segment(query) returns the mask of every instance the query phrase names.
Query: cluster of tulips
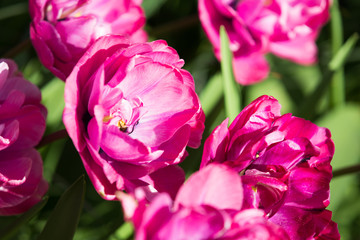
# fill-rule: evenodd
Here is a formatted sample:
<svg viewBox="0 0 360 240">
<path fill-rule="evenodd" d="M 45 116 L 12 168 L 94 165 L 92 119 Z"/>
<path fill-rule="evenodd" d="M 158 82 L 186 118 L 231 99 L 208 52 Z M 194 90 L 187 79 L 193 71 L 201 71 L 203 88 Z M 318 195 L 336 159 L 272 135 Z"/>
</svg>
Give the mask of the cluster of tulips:
<svg viewBox="0 0 360 240">
<path fill-rule="evenodd" d="M 42 64 L 65 83 L 63 122 L 95 189 L 103 199 L 121 201 L 125 218 L 133 223 L 136 239 L 340 239 L 337 224 L 331 220 L 332 212 L 326 209 L 330 202 L 329 184 L 332 177 L 331 161 L 334 154 L 334 144 L 329 130 L 304 119 L 280 112 L 281 106 L 275 98 L 266 95 L 260 96 L 243 109 L 231 123 L 226 119 L 205 139 L 200 168 L 185 181 L 185 174 L 179 164 L 188 157 L 187 147 L 196 148 L 200 147 L 204 129 L 205 117 L 191 73 L 183 69 L 184 62 L 175 50 L 163 40 L 147 41 L 147 35 L 143 28 L 146 20 L 140 0 L 29 0 L 29 9 L 31 18 L 30 39 Z M 301 64 L 313 64 L 316 60 L 317 50 L 315 42 L 321 28 L 329 19 L 330 0 L 271 0 L 198 0 L 199 16 L 204 30 L 214 48 L 215 56 L 221 61 L 220 27 L 224 27 L 229 38 L 229 48 L 233 54 L 232 65 L 236 81 L 244 85 L 257 83 L 267 77 L 270 70 L 264 54 L 271 53 Z M 23 77 L 12 59 L 0 59 L 0 215 L 23 214 L 43 198 L 49 187 L 43 176 L 42 159 L 36 148 L 45 132 L 47 110 L 41 103 L 41 91 Z"/>
</svg>

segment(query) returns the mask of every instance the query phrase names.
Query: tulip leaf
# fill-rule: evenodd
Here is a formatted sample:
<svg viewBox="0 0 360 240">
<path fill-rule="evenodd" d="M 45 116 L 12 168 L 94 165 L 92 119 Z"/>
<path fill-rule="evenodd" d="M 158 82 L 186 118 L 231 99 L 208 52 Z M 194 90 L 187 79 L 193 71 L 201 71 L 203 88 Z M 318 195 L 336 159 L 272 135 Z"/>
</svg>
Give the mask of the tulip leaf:
<svg viewBox="0 0 360 240">
<path fill-rule="evenodd" d="M 60 198 L 38 239 L 39 240 L 69 240 L 73 239 L 74 234 L 77 227 L 84 200 L 85 190 L 85 183 L 84 176 L 82 176 L 77 180 L 69 187 Z"/>
<path fill-rule="evenodd" d="M 64 82 L 56 78 L 54 78 L 41 89 L 42 95 L 42 103 L 44 104 L 48 111 L 47 120 L 47 129 L 53 131 L 58 130 L 60 125 L 61 127 L 62 125 L 62 113 L 65 105 L 64 100 Z"/>
<path fill-rule="evenodd" d="M 344 64 L 348 56 L 352 51 L 356 44 L 359 38 L 359 37 L 358 33 L 354 33 L 345 43 L 336 53 L 333 57 L 329 64 L 329 69 L 333 71 L 335 71 L 342 67 Z"/>
<path fill-rule="evenodd" d="M 241 108 L 241 99 L 239 85 L 235 81 L 232 65 L 232 53 L 229 47 L 229 40 L 226 31 L 223 25 L 220 28 L 221 52 L 221 69 L 223 77 L 224 88 L 225 106 L 226 114 L 229 118 L 231 123 L 240 112 Z"/>
<path fill-rule="evenodd" d="M 4 226 L 0 231 L 0 239 L 4 240 L 9 239 L 15 234 L 17 230 L 25 224 L 26 224 L 43 208 L 47 202 L 48 198 L 49 197 L 45 197 L 39 202 L 26 212 L 9 224 Z"/>
<path fill-rule="evenodd" d="M 110 240 L 114 239 L 130 239 L 130 238 L 134 233 L 134 228 L 131 222 L 126 222 L 120 226 L 113 235 L 113 238 L 110 238 Z"/>
<path fill-rule="evenodd" d="M 342 19 L 338 2 L 338 0 L 333 0 L 331 8 L 331 20 L 330 24 L 331 28 L 331 44 L 333 59 L 340 49 L 343 43 L 343 34 Z M 339 106 L 345 105 L 345 82 L 344 69 L 340 64 L 337 68 L 334 74 L 333 74 L 330 86 L 330 106 L 333 108 Z"/>
<path fill-rule="evenodd" d="M 62 117 L 62 113 L 65 105 L 64 100 L 64 82 L 56 78 L 54 78 L 49 82 L 41 89 L 42 93 L 42 102 L 47 109 L 48 112 L 47 117 L 47 132 L 45 135 L 52 133 L 58 130 L 63 128 Z M 60 160 L 63 149 L 65 145 L 65 141 L 63 139 L 62 141 L 58 141 L 46 146 L 45 148 L 40 149 L 43 157 L 44 163 L 44 176 L 50 183 Z"/>
<path fill-rule="evenodd" d="M 61 139 L 48 145 L 47 149 L 42 151 L 43 161 L 43 174 L 45 179 L 49 182 L 51 182 L 55 173 L 60 160 L 62 155 L 62 151 L 64 151 L 64 148 L 66 141 L 65 139 Z"/>
<path fill-rule="evenodd" d="M 202 107 L 206 116 L 208 116 L 212 111 L 223 96 L 223 86 L 221 74 L 217 74 L 213 76 L 212 77 L 201 92 L 199 96 Z"/>
<path fill-rule="evenodd" d="M 167 0 L 155 0 L 157 1 L 151 0 L 143 0 L 142 5 L 143 9 L 144 9 L 146 17 L 149 18 L 157 12 L 163 5 L 166 1 Z"/>
</svg>

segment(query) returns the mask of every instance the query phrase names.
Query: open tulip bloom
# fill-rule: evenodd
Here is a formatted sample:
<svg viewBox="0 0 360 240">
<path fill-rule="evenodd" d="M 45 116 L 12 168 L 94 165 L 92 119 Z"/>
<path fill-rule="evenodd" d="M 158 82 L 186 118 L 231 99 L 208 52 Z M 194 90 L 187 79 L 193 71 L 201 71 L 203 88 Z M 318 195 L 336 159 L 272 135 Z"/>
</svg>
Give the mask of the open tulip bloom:
<svg viewBox="0 0 360 240">
<path fill-rule="evenodd" d="M 315 42 L 320 29 L 327 21 L 329 17 L 329 12 L 330 0 L 293 0 L 289 1 L 275 0 L 199 0 L 199 15 L 203 28 L 214 48 L 215 54 L 221 60 L 220 51 L 220 40 L 219 29 L 222 24 L 228 33 L 230 41 L 230 48 L 233 53 L 233 67 L 236 80 L 241 84 L 253 84 L 266 78 L 269 72 L 269 67 L 264 54 L 272 53 L 280 57 L 288 59 L 300 64 L 311 64 L 316 61 L 317 49 Z"/>
<path fill-rule="evenodd" d="M 331 212 L 325 209 L 329 204 L 329 185 L 332 175 L 330 162 L 334 153 L 334 146 L 329 129 L 319 127 L 309 121 L 286 114 L 280 115 L 280 106 L 277 100 L 268 96 L 261 96 L 246 107 L 242 111 L 228 127 L 228 118 L 214 130 L 205 143 L 201 168 L 212 163 L 223 163 L 240 173 L 244 189 L 244 193 L 247 197 L 244 204 L 245 208 L 259 208 L 265 211 L 270 221 L 276 223 L 284 228 L 292 239 L 311 239 L 316 238 L 337 239 L 339 235 L 336 224 L 331 221 Z"/>
<path fill-rule="evenodd" d="M 241 178 L 236 172 L 225 165 L 215 164 L 211 164 L 192 175 L 188 180 L 179 190 L 174 201 L 169 197 L 167 193 L 160 193 L 148 205 L 141 188 L 135 191 L 135 197 L 119 192 L 118 197 L 122 203 L 125 215 L 127 219 L 133 222 L 136 232 L 135 240 L 151 240 L 156 239 L 161 240 L 170 239 L 174 240 L 191 239 L 197 240 L 206 239 L 246 239 L 265 240 L 276 239 L 283 240 L 290 239 L 285 230 L 276 224 L 269 221 L 263 210 L 257 209 L 243 209 L 243 202 L 247 196 L 244 195 Z"/>
<path fill-rule="evenodd" d="M 174 195 L 184 179 L 184 173 L 176 164 L 180 163 L 186 155 L 186 146 L 195 148 L 199 146 L 204 126 L 204 115 L 198 97 L 195 92 L 193 79 L 187 71 L 181 69 L 184 63 L 179 57 L 174 49 L 168 47 L 164 41 L 155 41 L 150 43 L 130 44 L 123 36 L 108 36 L 99 38 L 79 61 L 66 81 L 65 90 L 65 108 L 63 116 L 63 121 L 70 136 L 83 161 L 85 168 L 97 191 L 106 199 L 115 199 L 115 191 L 124 189 L 130 191 L 139 186 L 148 186 L 159 191 L 166 191 Z"/>
<path fill-rule="evenodd" d="M 295 240 L 310 239 L 340 239 L 336 223 L 331 220 L 331 212 L 325 209 L 329 203 L 329 183 L 332 175 L 330 162 L 334 152 L 334 146 L 328 129 L 319 127 L 309 121 L 286 114 L 280 115 L 280 106 L 276 99 L 268 96 L 261 96 L 245 108 L 228 128 L 228 119 L 214 130 L 205 143 L 200 171 L 193 174 L 180 188 L 173 199 L 166 193 L 155 193 L 150 200 L 143 188 L 138 188 L 129 195 L 118 191 L 117 195 L 123 206 L 125 217 L 134 224 L 136 240 L 149 239 L 291 239 Z"/>
</svg>

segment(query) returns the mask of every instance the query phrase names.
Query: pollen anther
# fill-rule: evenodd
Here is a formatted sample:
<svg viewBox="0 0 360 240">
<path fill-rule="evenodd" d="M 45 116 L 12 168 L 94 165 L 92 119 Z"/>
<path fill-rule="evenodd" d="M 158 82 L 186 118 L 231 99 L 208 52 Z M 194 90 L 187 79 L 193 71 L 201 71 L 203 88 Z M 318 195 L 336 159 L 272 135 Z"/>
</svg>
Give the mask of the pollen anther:
<svg viewBox="0 0 360 240">
<path fill-rule="evenodd" d="M 126 123 L 122 120 L 119 120 L 117 124 L 117 125 L 121 131 L 125 132 L 127 129 Z"/>
</svg>

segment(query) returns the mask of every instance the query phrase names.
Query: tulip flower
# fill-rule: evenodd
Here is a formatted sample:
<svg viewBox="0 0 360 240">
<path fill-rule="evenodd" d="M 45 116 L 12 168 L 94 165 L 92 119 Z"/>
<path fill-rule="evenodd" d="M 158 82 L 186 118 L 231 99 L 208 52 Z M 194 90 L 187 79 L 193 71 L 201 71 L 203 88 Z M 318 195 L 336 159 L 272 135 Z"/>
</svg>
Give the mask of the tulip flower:
<svg viewBox="0 0 360 240">
<path fill-rule="evenodd" d="M 82 159 L 86 170 L 96 189 L 103 198 L 110 200 L 115 198 L 115 191 L 124 189 L 130 191 L 139 186 L 150 186 L 158 191 L 166 191 L 174 195 L 184 179 L 184 173 L 176 165 L 186 157 L 186 146 L 195 148 L 199 147 L 204 127 L 204 115 L 198 97 L 195 92 L 193 77 L 185 70 L 181 69 L 184 63 L 179 57 L 174 49 L 167 46 L 166 42 L 160 40 L 149 43 L 130 44 L 124 37 L 108 35 L 98 39 L 79 61 L 66 81 L 65 90 L 65 107 L 63 117 L 64 124 L 72 140 Z"/>
<path fill-rule="evenodd" d="M 233 170 L 224 165 L 216 164 L 211 164 L 190 176 L 188 180 L 179 190 L 174 201 L 169 197 L 167 193 L 160 193 L 148 204 L 141 189 L 136 189 L 134 196 L 119 192 L 118 197 L 122 203 L 125 215 L 125 217 L 133 222 L 135 229 L 135 240 L 156 239 L 162 240 L 169 239 L 177 240 L 186 239 L 192 239 L 196 240 L 207 239 L 242 239 L 275 240 L 290 239 L 284 230 L 274 223 L 269 222 L 263 211 L 258 209 L 242 209 L 243 199 L 247 197 L 244 195 L 240 176 Z"/>
<path fill-rule="evenodd" d="M 46 108 L 40 104 L 41 98 L 41 94 L 38 88 L 28 81 L 24 79 L 18 71 L 16 64 L 12 60 L 4 59 L 0 59 L 0 215 L 13 215 L 22 213 L 26 211 L 41 200 L 42 196 L 46 193 L 48 186 L 42 175 L 42 160 L 40 155 L 34 148 L 40 141 L 45 130 Z"/>
<path fill-rule="evenodd" d="M 225 28 L 230 39 L 230 48 L 233 53 L 233 65 L 235 78 L 239 83 L 244 85 L 256 83 L 266 78 L 269 72 L 269 67 L 264 54 L 271 53 L 283 58 L 285 58 L 300 64 L 312 64 L 316 61 L 317 49 L 315 42 L 321 28 L 327 21 L 329 17 L 329 12 L 330 0 L 301 1 L 301 0 L 288 1 L 276 0 L 244 0 L 240 1 L 236 0 L 198 0 L 199 15 L 203 28 L 214 48 L 216 57 L 220 60 L 220 42 L 219 29 L 222 24 Z"/>
<path fill-rule="evenodd" d="M 331 212 L 325 209 L 329 204 L 330 195 L 329 184 L 332 177 L 332 168 L 330 163 L 334 153 L 334 147 L 330 131 L 311 122 L 288 114 L 280 115 L 281 107 L 277 100 L 269 96 L 261 96 L 245 107 L 228 127 L 228 118 L 219 126 L 215 128 L 205 143 L 201 166 L 201 168 L 213 163 L 221 163 L 231 167 L 242 175 L 245 199 L 244 208 L 250 208 L 263 209 L 269 217 L 269 220 L 283 227 L 292 239 L 302 239 L 319 238 L 325 232 L 330 232 L 329 239 L 338 239 L 337 225 L 331 221 Z M 324 231 L 329 227 L 334 229 Z"/>
<path fill-rule="evenodd" d="M 110 0 L 106 1 L 84 0 L 68 0 L 64 1 L 48 0 L 29 0 L 29 9 L 32 20 L 30 28 L 30 38 L 42 64 L 47 68 L 55 75 L 64 81 L 80 58 L 96 39 L 107 34 L 119 34 L 127 37 L 133 42 L 146 42 L 147 36 L 142 28 L 145 22 L 144 12 L 141 7 L 141 0 Z"/>
</svg>

